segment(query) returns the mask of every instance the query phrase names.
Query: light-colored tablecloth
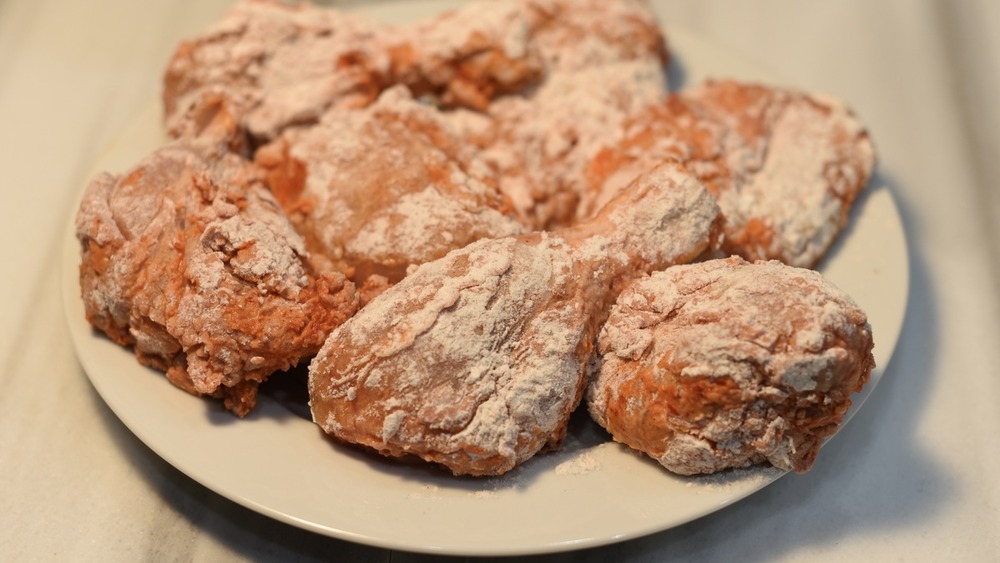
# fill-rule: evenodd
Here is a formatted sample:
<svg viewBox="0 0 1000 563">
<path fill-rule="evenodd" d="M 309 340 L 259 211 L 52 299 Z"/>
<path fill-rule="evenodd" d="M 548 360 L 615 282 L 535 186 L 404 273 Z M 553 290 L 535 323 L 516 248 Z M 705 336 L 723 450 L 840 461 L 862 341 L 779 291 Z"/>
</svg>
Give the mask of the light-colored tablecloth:
<svg viewBox="0 0 1000 563">
<path fill-rule="evenodd" d="M 911 286 L 906 321 L 894 358 L 865 408 L 824 451 L 812 472 L 787 477 L 740 503 L 678 528 L 630 542 L 549 557 L 553 560 L 810 561 L 1000 561 L 1000 103 L 1000 3 L 991 1 L 821 0 L 665 0 L 671 15 L 664 25 L 684 28 L 760 61 L 793 84 L 845 98 L 869 125 L 879 148 L 880 172 L 899 202 L 910 244 Z M 228 4 L 219 0 L 88 0 L 7 0 L 0 2 L 0 470 L 0 561 L 323 560 L 415 561 L 431 557 L 360 546 L 312 534 L 258 515 L 205 489 L 157 457 L 119 422 L 92 388 L 75 357 L 63 317 L 58 288 L 60 238 L 85 174 L 103 145 L 143 106 L 158 95 L 161 68 L 177 42 L 215 19 Z"/>
</svg>

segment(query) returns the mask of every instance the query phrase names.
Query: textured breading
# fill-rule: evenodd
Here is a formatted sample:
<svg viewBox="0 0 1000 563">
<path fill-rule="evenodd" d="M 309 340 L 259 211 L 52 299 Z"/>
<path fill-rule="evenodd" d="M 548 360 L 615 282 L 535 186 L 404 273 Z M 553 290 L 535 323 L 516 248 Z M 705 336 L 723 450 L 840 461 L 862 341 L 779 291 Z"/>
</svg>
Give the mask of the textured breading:
<svg viewBox="0 0 1000 563">
<path fill-rule="evenodd" d="M 442 257 L 449 251 L 482 238 L 519 234 L 527 230 L 517 219 L 509 202 L 496 189 L 494 172 L 486 167 L 441 117 L 439 111 L 414 101 L 403 86 L 386 90 L 375 104 L 360 110 L 334 110 L 325 115 L 321 123 L 308 128 L 288 130 L 274 142 L 257 150 L 255 161 L 269 171 L 268 184 L 315 255 L 323 257 L 359 285 L 375 274 L 395 283 L 404 277 L 409 267 Z"/>
<path fill-rule="evenodd" d="M 76 219 L 77 236 L 82 245 L 81 290 L 88 320 L 117 343 L 132 347 L 140 363 L 165 371 L 170 382 L 191 393 L 224 398 L 226 408 L 243 417 L 254 407 L 257 385 L 273 372 L 287 369 L 315 353 L 332 330 L 355 312 L 358 305 L 353 286 L 341 273 L 317 274 L 309 261 L 303 240 L 296 234 L 252 164 L 230 150 L 227 140 L 215 145 L 211 126 L 203 138 L 173 142 L 159 149 L 122 175 L 100 174 L 87 187 Z M 217 119 L 231 119 L 223 113 Z"/>
<path fill-rule="evenodd" d="M 813 463 L 823 441 L 837 431 L 851 403 L 851 395 L 862 388 L 874 367 L 872 332 L 864 313 L 851 298 L 813 271 L 787 266 L 776 261 L 749 263 L 736 257 L 670 268 L 639 280 L 621 293 L 600 336 L 601 367 L 588 388 L 587 400 L 590 413 L 616 440 L 656 458 L 665 468 L 680 474 L 700 474 L 765 462 L 785 470 L 806 471 Z"/>
<path fill-rule="evenodd" d="M 867 183 L 876 160 L 868 132 L 843 104 L 828 97 L 724 79 L 673 94 L 664 103 L 655 104 L 631 117 L 623 140 L 602 150 L 588 165 L 589 192 L 577 213 L 583 218 L 595 212 L 641 171 L 668 159 L 683 162 L 701 179 L 718 200 L 726 221 L 723 254 L 737 254 L 749 260 L 776 259 L 794 266 L 812 267 L 819 261 L 846 223 L 854 200 Z"/>
<path fill-rule="evenodd" d="M 306 3 L 292 4 L 275 0 L 244 0 L 235 4 L 220 21 L 199 35 L 180 44 L 168 64 L 164 76 L 163 99 L 167 129 L 173 136 L 180 136 L 186 128 L 185 115 L 207 93 L 226 96 L 232 104 L 241 127 L 257 140 L 270 140 L 289 126 L 315 122 L 330 107 L 362 107 L 374 100 L 388 80 L 389 60 L 382 33 L 383 28 L 349 13 L 312 6 Z"/>
<path fill-rule="evenodd" d="M 411 454 L 443 465 L 456 474 L 495 475 L 505 473 L 545 447 L 557 445 L 565 434 L 567 421 L 582 395 L 597 331 L 621 282 L 647 271 L 690 260 L 710 245 L 717 228 L 718 209 L 713 199 L 691 175 L 672 163 L 641 176 L 592 221 L 566 230 L 479 241 L 422 266 L 373 301 L 334 332 L 310 366 L 310 403 L 315 421 L 328 433 L 343 441 L 365 445 L 391 456 Z"/>
</svg>

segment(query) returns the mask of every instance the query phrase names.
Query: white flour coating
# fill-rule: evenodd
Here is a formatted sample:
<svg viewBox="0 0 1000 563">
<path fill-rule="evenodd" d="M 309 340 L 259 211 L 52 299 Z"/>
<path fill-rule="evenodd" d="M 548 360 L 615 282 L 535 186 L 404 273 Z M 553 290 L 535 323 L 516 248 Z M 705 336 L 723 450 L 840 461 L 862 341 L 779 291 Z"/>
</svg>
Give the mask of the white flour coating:
<svg viewBox="0 0 1000 563">
<path fill-rule="evenodd" d="M 528 65 L 543 64 L 545 69 L 573 70 L 660 54 L 659 29 L 648 3 L 640 0 L 619 0 L 611 3 L 599 0 L 493 0 L 472 3 L 413 26 L 404 26 L 394 31 L 416 47 L 431 69 L 445 63 L 454 64 L 497 47 L 511 65 L 520 62 Z"/>
<path fill-rule="evenodd" d="M 487 206 L 473 207 L 455 197 L 442 193 L 435 184 L 428 184 L 418 192 L 405 194 L 365 223 L 355 236 L 346 242 L 345 248 L 349 254 L 377 257 L 399 254 L 416 257 L 421 262 L 435 258 L 441 249 L 446 250 L 458 246 L 455 239 L 466 236 L 460 231 L 472 225 L 490 226 L 487 234 L 491 236 L 504 236 L 516 234 L 525 230 L 517 221 L 495 209 Z M 453 183 L 468 189 L 470 194 L 489 197 L 490 188 L 475 179 L 466 177 L 457 172 L 452 178 Z M 436 248 L 428 248 L 433 242 Z"/>
<path fill-rule="evenodd" d="M 310 395 L 314 419 L 328 432 L 349 441 L 365 444 L 392 455 L 410 453 L 444 464 L 457 473 L 502 474 L 563 435 L 568 418 L 582 392 L 591 343 L 616 280 L 697 255 L 709 245 L 718 215 L 714 200 L 700 184 L 676 165 L 667 164 L 641 177 L 593 221 L 552 235 L 545 233 L 480 241 L 417 268 L 333 333 L 310 367 Z"/>
<path fill-rule="evenodd" d="M 749 155 L 739 143 L 727 142 L 727 135 L 732 126 L 693 114 L 690 104 L 678 106 L 679 97 L 675 93 L 661 103 L 655 103 L 630 116 L 624 125 L 622 137 L 602 149 L 588 164 L 586 181 L 592 184 L 584 195 L 577 211 L 577 218 L 585 219 L 593 216 L 640 174 L 665 161 L 681 162 L 711 188 L 718 188 L 719 178 L 728 180 L 729 172 L 723 160 L 728 154 L 737 152 L 743 157 L 733 159 L 747 161 L 761 150 Z M 726 190 L 730 184 L 723 184 Z"/>
<path fill-rule="evenodd" d="M 562 476 L 579 476 L 592 473 L 600 469 L 600 462 L 586 451 L 570 459 L 559 464 L 555 468 L 555 474 Z"/>
<path fill-rule="evenodd" d="M 354 310 L 353 289 L 342 285 L 343 276 L 317 278 L 311 273 L 304 244 L 261 181 L 257 170 L 239 156 L 199 142 L 176 141 L 156 151 L 122 176 L 99 175 L 85 193 L 77 218 L 77 235 L 83 244 L 81 287 L 88 320 L 118 343 L 132 346 L 140 362 L 165 371 L 170 382 L 192 393 L 222 396 L 230 409 L 242 417 L 253 408 L 257 383 L 274 371 L 286 369 L 317 350 L 331 329 Z"/>
<path fill-rule="evenodd" d="M 533 36 L 539 16 L 522 2 L 491 1 L 471 3 L 415 24 L 393 28 L 384 35 L 392 38 L 388 48 L 392 58 L 392 82 L 409 86 L 418 97 L 449 107 L 462 107 L 483 110 L 498 96 L 518 92 L 538 81 L 544 72 L 543 63 L 539 57 Z"/>
<path fill-rule="evenodd" d="M 508 94 L 521 95 L 528 89 L 546 81 L 552 73 L 575 72 L 587 68 L 639 59 L 658 59 L 662 67 L 664 49 L 662 37 L 647 3 L 634 0 L 615 1 L 515 0 L 472 3 L 415 25 L 402 27 L 389 34 L 398 37 L 392 47 L 395 78 L 412 87 L 421 95 L 428 94 L 450 106 L 472 107 L 481 110 Z"/>
<path fill-rule="evenodd" d="M 810 267 L 816 264 L 845 224 L 853 200 L 866 183 L 875 161 L 872 144 L 860 122 L 840 103 L 826 97 L 732 81 L 710 81 L 698 87 L 670 96 L 663 105 L 653 105 L 630 119 L 622 141 L 603 150 L 589 163 L 587 181 L 592 183 L 577 213 L 581 218 L 590 216 L 640 172 L 666 160 L 681 161 L 708 186 L 717 198 L 725 220 L 724 254 L 738 254 L 750 260 L 777 259 L 794 266 Z"/>
<path fill-rule="evenodd" d="M 507 470 L 531 455 L 556 432 L 575 399 L 580 370 L 574 353 L 581 336 L 581 323 L 571 319 L 580 313 L 574 303 L 551 293 L 568 283 L 572 267 L 564 242 L 543 237 L 534 251 L 519 250 L 515 238 L 478 242 L 420 268 L 373 302 L 334 334 L 311 366 L 310 377 L 314 415 L 317 403 L 338 400 L 356 402 L 362 397 L 389 390 L 390 401 L 372 401 L 359 416 L 358 425 L 369 419 L 384 421 L 377 441 L 392 442 L 397 451 L 430 449 L 438 452 L 481 451 L 484 457 L 500 457 Z M 317 370 L 337 361 L 337 353 L 347 345 L 367 352 L 349 359 L 343 380 L 323 381 Z M 329 432 L 337 433 L 348 423 L 332 414 L 316 420 Z M 550 301 L 552 307 L 536 313 L 533 304 Z M 522 451 L 521 443 L 529 440 L 537 445 L 529 452 Z M 385 414 L 386 405 L 396 403 L 402 409 Z M 402 306 L 409 310 L 403 318 L 397 313 Z"/>
<path fill-rule="evenodd" d="M 259 219 L 248 222 L 233 205 L 219 213 L 221 205 L 212 205 L 215 217 L 208 222 L 202 237 L 203 245 L 225 256 L 226 264 L 237 277 L 256 284 L 262 295 L 271 292 L 293 299 L 298 296 L 299 290 L 307 285 L 308 281 L 303 264 L 303 257 L 307 256 L 304 243 L 294 232 L 284 215 L 279 212 L 273 200 L 261 201 L 258 195 L 251 192 L 247 208 L 242 212 Z M 194 272 L 191 277 L 196 280 L 202 277 Z"/>
<path fill-rule="evenodd" d="M 533 14 L 527 11 L 521 1 L 489 1 L 473 3 L 412 26 L 401 27 L 398 32 L 418 49 L 430 72 L 445 72 L 439 65 L 453 64 L 460 59 L 484 51 L 488 47 L 499 47 L 504 55 L 512 61 L 529 58 L 532 28 L 535 24 Z"/>
<path fill-rule="evenodd" d="M 654 168 L 640 176 L 598 215 L 598 219 L 613 225 L 608 230 L 612 248 L 627 249 L 626 256 L 638 273 L 644 273 L 662 269 L 671 265 L 690 261 L 711 243 L 717 228 L 719 209 L 714 199 L 694 176 L 672 163 Z M 620 252 L 612 256 L 622 256 Z"/>
<path fill-rule="evenodd" d="M 551 17 L 537 33 L 536 44 L 541 56 L 550 70 L 573 71 L 613 63 L 643 59 L 651 61 L 656 59 L 662 67 L 666 61 L 661 58 L 665 49 L 658 23 L 648 3 L 642 0 L 618 0 L 611 2 L 604 0 L 526 0 L 527 4 L 534 6 L 536 10 Z"/>
<path fill-rule="evenodd" d="M 205 90 L 222 91 L 240 108 L 241 122 L 258 138 L 271 139 L 287 126 L 315 121 L 327 108 L 337 105 L 356 105 L 369 101 L 380 77 L 388 72 L 389 62 L 378 27 L 353 15 L 338 11 L 266 0 L 243 0 L 235 5 L 220 22 L 181 46 L 168 65 L 165 80 L 166 123 L 169 131 L 183 131 L 185 114 Z"/>
<path fill-rule="evenodd" d="M 490 182 L 492 174 L 437 111 L 414 100 L 404 87 L 395 87 L 384 92 L 374 104 L 362 110 L 333 110 L 316 126 L 286 132 L 278 142 L 287 144 L 289 157 L 305 166 L 305 185 L 290 209 L 300 229 L 311 234 L 323 255 L 350 263 L 372 264 L 376 271 L 396 282 L 407 266 L 439 258 L 448 251 L 481 238 L 518 234 L 525 230 Z"/>
<path fill-rule="evenodd" d="M 786 90 L 774 90 L 740 113 L 719 106 L 714 97 L 721 88 L 711 83 L 683 94 L 689 101 L 704 110 L 706 118 L 716 120 L 728 128 L 723 143 L 723 152 L 731 179 L 729 188 L 719 191 L 719 204 L 729 224 L 727 232 L 737 239 L 743 238 L 739 231 L 752 228 L 750 221 L 760 221 L 768 230 L 770 237 L 753 237 L 741 254 L 758 259 L 775 258 L 793 266 L 810 267 L 820 259 L 846 222 L 851 203 L 858 191 L 864 187 L 875 159 L 872 145 L 862 125 L 842 103 L 827 97 Z M 741 131 L 741 121 L 747 121 L 751 115 L 763 128 L 761 137 L 749 137 Z"/>
<path fill-rule="evenodd" d="M 619 140 L 625 117 L 663 98 L 666 92 L 663 38 L 647 3 L 633 0 L 617 1 L 516 0 L 511 1 L 478 2 L 403 31 L 402 41 L 419 51 L 425 78 L 436 85 L 447 85 L 459 105 L 480 109 L 486 116 L 459 109 L 446 111 L 446 119 L 455 122 L 466 138 L 483 149 L 483 158 L 498 174 L 500 188 L 512 202 L 523 220 L 537 229 L 569 224 L 583 183 L 582 174 L 587 162 L 599 148 Z"/>
<path fill-rule="evenodd" d="M 850 404 L 849 395 L 860 388 L 872 367 L 870 327 L 856 303 L 813 271 L 785 266 L 775 261 L 752 264 L 735 258 L 667 269 L 638 281 L 622 293 L 600 335 L 601 369 L 587 391 L 591 415 L 620 441 L 648 453 L 667 468 L 683 474 L 705 473 L 767 461 L 779 468 L 802 470 L 810 465 L 822 438 L 833 432 Z"/>
<path fill-rule="evenodd" d="M 866 179 L 855 168 L 844 163 L 844 140 L 862 138 L 863 128 L 842 105 L 831 100 L 823 100 L 823 106 L 801 98 L 790 101 L 772 125 L 771 138 L 763 165 L 740 190 L 738 200 L 731 202 L 724 196 L 719 202 L 734 217 L 768 217 L 777 235 L 772 247 L 765 249 L 769 255 L 794 257 L 794 265 L 811 265 L 818 261 L 846 220 L 845 199 L 851 196 Z M 859 143 L 851 149 L 862 152 L 856 157 L 869 162 L 874 160 L 871 143 Z M 836 170 L 843 175 L 831 175 L 831 170 Z"/>
<path fill-rule="evenodd" d="M 575 205 L 575 198 L 569 204 L 549 201 L 563 194 L 574 197 L 584 191 L 584 169 L 600 148 L 620 142 L 627 117 L 662 99 L 666 89 L 666 80 L 659 60 L 640 60 L 605 64 L 572 71 L 553 72 L 542 85 L 529 96 L 501 98 L 491 105 L 490 114 L 497 122 L 496 142 L 486 147 L 482 157 L 500 172 L 500 188 L 514 203 L 521 215 L 543 223 L 554 217 L 564 222 Z"/>
<path fill-rule="evenodd" d="M 232 384 L 246 368 L 237 362 L 244 349 L 252 349 L 251 340 L 235 331 L 228 334 L 224 322 L 217 325 L 208 319 L 224 317 L 226 307 L 241 307 L 238 292 L 232 288 L 232 278 L 237 278 L 256 287 L 259 303 L 262 308 L 268 295 L 295 301 L 310 282 L 304 267 L 306 256 L 302 239 L 295 233 L 269 193 L 259 183 L 247 191 L 243 208 L 236 215 L 229 210 L 219 217 L 219 204 L 206 207 L 198 218 L 205 226 L 199 241 L 202 250 L 189 245 L 186 252 L 184 276 L 198 291 L 183 293 L 175 317 L 167 323 L 185 349 L 196 350 L 214 338 L 230 342 L 219 348 L 214 358 L 195 353 L 189 355 L 187 369 L 199 392 L 208 394 L 220 384 Z M 277 308 L 259 317 L 262 333 L 258 338 L 282 338 L 280 329 L 272 332 L 266 315 L 283 314 Z M 229 365 L 220 370 L 226 377 L 218 380 L 220 368 L 215 364 L 220 359 Z M 227 198 L 226 189 L 220 189 L 216 197 Z M 250 360 L 250 365 L 259 364 L 260 360 Z M 207 336 L 221 329 L 221 334 Z"/>
</svg>

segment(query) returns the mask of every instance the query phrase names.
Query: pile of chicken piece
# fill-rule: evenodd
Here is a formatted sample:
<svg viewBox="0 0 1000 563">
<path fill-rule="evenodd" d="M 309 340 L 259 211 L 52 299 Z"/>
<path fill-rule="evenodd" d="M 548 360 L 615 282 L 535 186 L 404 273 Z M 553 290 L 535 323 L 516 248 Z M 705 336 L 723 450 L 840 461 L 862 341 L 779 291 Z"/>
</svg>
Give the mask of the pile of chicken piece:
<svg viewBox="0 0 1000 563">
<path fill-rule="evenodd" d="M 331 436 L 394 456 L 415 455 L 461 474 L 499 475 L 562 441 L 569 416 L 582 401 L 614 439 L 647 453 L 678 474 L 704 473 L 763 462 L 806 471 L 873 369 L 871 329 L 858 305 L 812 270 L 840 232 L 875 163 L 872 145 L 862 124 L 836 99 L 725 79 L 668 92 L 666 42 L 648 4 L 639 0 L 484 0 L 408 26 L 385 26 L 345 12 L 267 0 L 242 0 L 208 31 L 180 45 L 166 69 L 163 98 L 169 141 L 122 175 L 102 174 L 89 183 L 76 220 L 82 248 L 81 283 L 87 318 L 95 327 L 190 393 L 218 398 L 241 418 L 253 410 L 258 385 L 273 373 L 309 360 L 312 418 Z"/>
</svg>

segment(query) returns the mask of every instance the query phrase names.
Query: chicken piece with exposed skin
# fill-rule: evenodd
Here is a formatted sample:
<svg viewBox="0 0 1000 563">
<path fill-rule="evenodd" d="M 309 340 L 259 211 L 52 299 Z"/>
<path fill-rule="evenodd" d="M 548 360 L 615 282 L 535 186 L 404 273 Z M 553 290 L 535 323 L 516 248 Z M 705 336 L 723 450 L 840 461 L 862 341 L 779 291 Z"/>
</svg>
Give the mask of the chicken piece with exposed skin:
<svg viewBox="0 0 1000 563">
<path fill-rule="evenodd" d="M 572 71 L 625 61 L 654 60 L 665 66 L 668 57 L 665 41 L 648 4 L 641 0 L 620 0 L 613 2 L 598 0 L 489 0 L 472 3 L 413 25 L 401 26 L 387 35 L 394 37 L 389 48 L 392 65 L 391 82 L 407 85 L 417 96 L 430 96 L 446 107 L 463 107 L 486 111 L 493 100 L 509 94 L 520 95 L 542 83 L 553 73 Z"/>
<path fill-rule="evenodd" d="M 815 271 L 788 266 L 776 261 L 752 263 L 733 257 L 674 267 L 638 280 L 621 293 L 599 338 L 600 368 L 588 387 L 587 402 L 592 418 L 611 433 L 614 439 L 651 456 L 669 470 L 686 475 L 708 473 L 766 462 L 785 470 L 806 471 L 811 467 L 824 440 L 838 430 L 851 404 L 851 394 L 861 390 L 874 366 L 872 333 L 864 312 L 846 295 Z"/>
<path fill-rule="evenodd" d="M 656 104 L 631 117 L 623 140 L 600 151 L 587 167 L 589 188 L 578 214 L 581 219 L 593 214 L 639 173 L 668 159 L 685 163 L 716 197 L 726 221 L 723 255 L 736 254 L 750 260 L 776 259 L 793 266 L 812 267 L 821 259 L 847 221 L 854 199 L 867 184 L 876 160 L 868 132 L 847 108 L 834 99 L 797 91 L 726 80 L 708 82 L 699 87 L 673 94 L 663 103 Z"/>
<path fill-rule="evenodd" d="M 446 109 L 445 118 L 466 129 L 464 137 L 482 150 L 483 160 L 495 170 L 501 191 L 510 198 L 523 222 L 538 230 L 570 225 L 583 189 L 585 165 L 602 147 L 619 141 L 627 117 L 665 97 L 667 46 L 650 6 L 641 0 L 607 2 L 596 0 L 521 0 L 478 2 L 400 30 L 400 38 L 392 51 L 394 80 L 408 86 L 419 97 L 426 98 Z"/>
<path fill-rule="evenodd" d="M 429 98 L 441 106 L 486 110 L 492 100 L 498 96 L 519 91 L 536 83 L 545 75 L 544 65 L 532 41 L 532 29 L 535 24 L 533 12 L 525 11 L 522 2 L 495 2 L 470 3 L 466 6 L 417 23 L 396 28 L 389 47 L 392 82 L 407 86 L 416 96 Z"/>
<path fill-rule="evenodd" d="M 711 244 L 717 230 L 718 209 L 714 201 L 694 177 L 675 164 L 667 164 L 640 177 L 593 220 L 566 230 L 479 241 L 420 267 L 368 305 L 332 334 L 310 366 L 310 402 L 315 422 L 339 440 L 365 445 L 389 456 L 414 455 L 445 466 L 456 474 L 500 475 L 544 448 L 558 446 L 565 433 L 567 420 L 581 398 L 598 327 L 621 284 L 643 272 L 692 259 Z"/>
<path fill-rule="evenodd" d="M 362 110 L 330 111 L 319 124 L 308 128 L 288 130 L 274 142 L 259 149 L 254 160 L 268 171 L 269 185 L 314 254 L 321 257 L 360 285 L 373 276 L 383 276 L 392 284 L 403 278 L 409 267 L 431 261 L 476 240 L 523 233 L 528 229 L 518 221 L 509 202 L 497 191 L 494 175 L 441 117 L 439 111 L 414 101 L 404 86 L 387 89 L 374 104 Z"/>
<path fill-rule="evenodd" d="M 331 331 L 356 311 L 358 304 L 353 285 L 341 273 L 317 274 L 308 257 L 303 240 L 295 233 L 255 167 L 230 148 L 237 144 L 236 122 L 223 103 L 217 112 L 201 116 L 205 129 L 200 136 L 166 144 L 122 175 L 100 174 L 87 186 L 75 223 L 82 250 L 80 281 L 87 320 L 118 344 L 132 347 L 140 363 L 164 371 L 173 384 L 193 394 L 223 398 L 226 408 L 243 417 L 255 407 L 257 385 L 275 371 L 284 370 L 315 354 Z"/>
<path fill-rule="evenodd" d="M 197 36 L 180 44 L 167 66 L 164 77 L 163 99 L 167 131 L 177 138 L 186 129 L 185 114 L 208 92 L 229 97 L 241 127 L 257 141 L 269 141 L 289 126 L 313 123 L 331 107 L 362 107 L 374 100 L 387 83 L 390 64 L 382 27 L 346 12 L 273 0 L 243 0 L 230 9 L 218 23 Z"/>
<path fill-rule="evenodd" d="M 588 193 L 587 164 L 605 147 L 622 141 L 629 118 L 647 107 L 662 102 L 666 94 L 666 78 L 659 60 L 638 60 L 613 63 L 569 71 L 555 72 L 540 86 L 524 96 L 509 96 L 495 101 L 488 110 L 492 123 L 489 140 L 483 144 L 482 160 L 496 170 L 501 191 L 510 198 L 524 222 L 538 229 L 550 229 L 569 225 L 575 222 L 578 205 Z"/>
</svg>

